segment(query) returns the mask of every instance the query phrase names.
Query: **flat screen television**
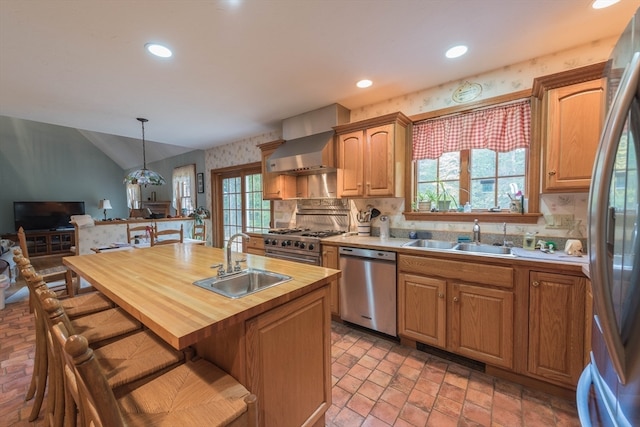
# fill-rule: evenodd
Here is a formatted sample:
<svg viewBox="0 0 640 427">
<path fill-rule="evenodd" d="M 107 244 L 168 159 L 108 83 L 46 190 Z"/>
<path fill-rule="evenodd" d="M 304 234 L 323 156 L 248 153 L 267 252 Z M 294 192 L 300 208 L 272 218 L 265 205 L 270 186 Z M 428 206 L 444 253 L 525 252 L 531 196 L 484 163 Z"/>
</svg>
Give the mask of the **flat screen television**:
<svg viewBox="0 0 640 427">
<path fill-rule="evenodd" d="M 83 201 L 77 202 L 65 202 L 49 201 L 45 202 L 39 201 L 30 201 L 28 202 L 14 202 L 14 214 L 15 226 L 16 232 L 21 226 L 25 230 L 57 230 L 73 228 L 70 222 L 71 215 L 80 215 L 85 214 L 85 205 Z"/>
</svg>

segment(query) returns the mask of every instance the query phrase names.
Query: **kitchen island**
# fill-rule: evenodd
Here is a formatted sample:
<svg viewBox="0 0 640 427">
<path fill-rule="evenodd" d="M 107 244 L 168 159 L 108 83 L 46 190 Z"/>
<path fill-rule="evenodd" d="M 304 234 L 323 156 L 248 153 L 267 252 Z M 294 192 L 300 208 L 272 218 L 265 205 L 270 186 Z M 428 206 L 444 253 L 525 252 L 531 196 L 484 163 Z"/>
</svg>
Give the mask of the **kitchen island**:
<svg viewBox="0 0 640 427">
<path fill-rule="evenodd" d="M 64 258 L 64 264 L 177 349 L 193 347 L 198 355 L 212 361 L 232 375 L 258 397 L 261 425 L 272 426 L 324 425 L 324 414 L 331 404 L 331 385 L 329 283 L 339 277 L 340 271 L 246 254 L 246 266 L 292 276 L 292 280 L 237 299 L 231 299 L 193 285 L 194 281 L 216 275 L 217 270 L 210 266 L 224 262 L 224 250 L 197 245 L 177 244 Z"/>
</svg>

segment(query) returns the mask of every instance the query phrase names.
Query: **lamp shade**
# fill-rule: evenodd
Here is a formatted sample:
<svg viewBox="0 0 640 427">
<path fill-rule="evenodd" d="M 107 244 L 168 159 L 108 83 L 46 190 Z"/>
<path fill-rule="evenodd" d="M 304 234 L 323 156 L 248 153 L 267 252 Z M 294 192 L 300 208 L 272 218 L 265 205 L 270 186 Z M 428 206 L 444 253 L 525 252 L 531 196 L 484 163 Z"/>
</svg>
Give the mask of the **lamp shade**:
<svg viewBox="0 0 640 427">
<path fill-rule="evenodd" d="M 104 210 L 108 209 L 112 209 L 112 207 L 109 199 L 101 199 L 99 202 L 99 209 L 103 209 Z"/>
<path fill-rule="evenodd" d="M 144 123 L 148 121 L 148 119 L 142 118 L 136 118 L 141 123 L 142 129 L 143 162 L 143 168 L 131 172 L 126 175 L 124 179 L 124 184 L 151 185 L 162 185 L 166 183 L 165 179 L 159 174 L 146 168 L 146 155 L 145 142 Z"/>
</svg>

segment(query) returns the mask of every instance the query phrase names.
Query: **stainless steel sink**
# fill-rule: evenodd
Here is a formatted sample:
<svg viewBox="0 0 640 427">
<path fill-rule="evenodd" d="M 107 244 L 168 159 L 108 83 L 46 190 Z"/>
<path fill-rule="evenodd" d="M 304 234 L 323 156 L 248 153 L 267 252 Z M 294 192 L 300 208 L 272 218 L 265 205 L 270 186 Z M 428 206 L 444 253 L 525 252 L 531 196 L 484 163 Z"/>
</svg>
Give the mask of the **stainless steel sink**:
<svg viewBox="0 0 640 427">
<path fill-rule="evenodd" d="M 459 243 L 454 249 L 459 251 L 470 252 L 505 255 L 511 255 L 511 248 L 502 246 L 495 246 L 483 244 L 467 243 Z"/>
<path fill-rule="evenodd" d="M 403 246 L 406 247 L 433 248 L 431 249 L 451 249 L 455 247 L 458 243 L 451 242 L 434 240 L 420 239 L 416 239 L 404 244 Z"/>
<path fill-rule="evenodd" d="M 193 284 L 230 298 L 239 298 L 286 282 L 292 279 L 290 276 L 264 270 L 250 268 L 240 272 L 221 277 L 217 276 L 204 279 L 193 282 Z"/>
</svg>

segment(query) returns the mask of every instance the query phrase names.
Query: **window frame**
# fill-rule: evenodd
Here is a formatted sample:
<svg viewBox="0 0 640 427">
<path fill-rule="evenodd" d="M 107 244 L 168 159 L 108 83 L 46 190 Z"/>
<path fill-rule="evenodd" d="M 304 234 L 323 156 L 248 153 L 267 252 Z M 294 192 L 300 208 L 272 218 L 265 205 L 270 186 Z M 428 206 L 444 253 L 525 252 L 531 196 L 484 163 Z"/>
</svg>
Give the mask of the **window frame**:
<svg viewBox="0 0 640 427">
<path fill-rule="evenodd" d="M 407 166 L 405 173 L 405 219 L 409 221 L 454 221 L 467 222 L 477 218 L 482 222 L 501 222 L 535 224 L 541 215 L 539 205 L 540 154 L 539 122 L 541 118 L 539 106 L 539 100 L 532 96 L 532 90 L 525 90 L 509 94 L 485 99 L 467 104 L 433 111 L 409 117 L 413 123 L 450 114 L 467 112 L 525 98 L 531 96 L 531 139 L 526 160 L 525 173 L 525 192 L 524 197 L 528 199 L 528 214 L 512 213 L 507 211 L 495 212 L 488 212 L 474 211 L 470 213 L 460 212 L 412 212 L 412 206 L 415 199 L 417 180 L 416 164 L 413 160 L 412 140 L 408 139 L 405 160 Z M 464 149 L 461 153 L 460 165 L 461 169 L 460 182 L 470 182 L 468 167 L 470 151 Z M 464 204 L 469 199 L 465 192 L 458 197 L 458 203 Z M 466 157 L 462 154 L 467 152 Z"/>
<path fill-rule="evenodd" d="M 264 182 L 261 162 L 252 163 L 213 170 L 211 172 L 211 183 L 212 219 L 212 246 L 222 248 L 224 244 L 224 233 L 222 197 L 222 185 L 223 179 L 233 177 L 241 177 L 241 185 L 244 186 L 245 177 L 252 174 L 261 173 Z M 243 233 L 246 228 L 245 220 L 246 218 L 244 191 L 242 201 L 243 223 Z M 270 214 L 273 221 L 274 214 L 274 203 L 270 200 Z M 246 242 L 243 241 L 243 248 L 246 249 Z"/>
</svg>

